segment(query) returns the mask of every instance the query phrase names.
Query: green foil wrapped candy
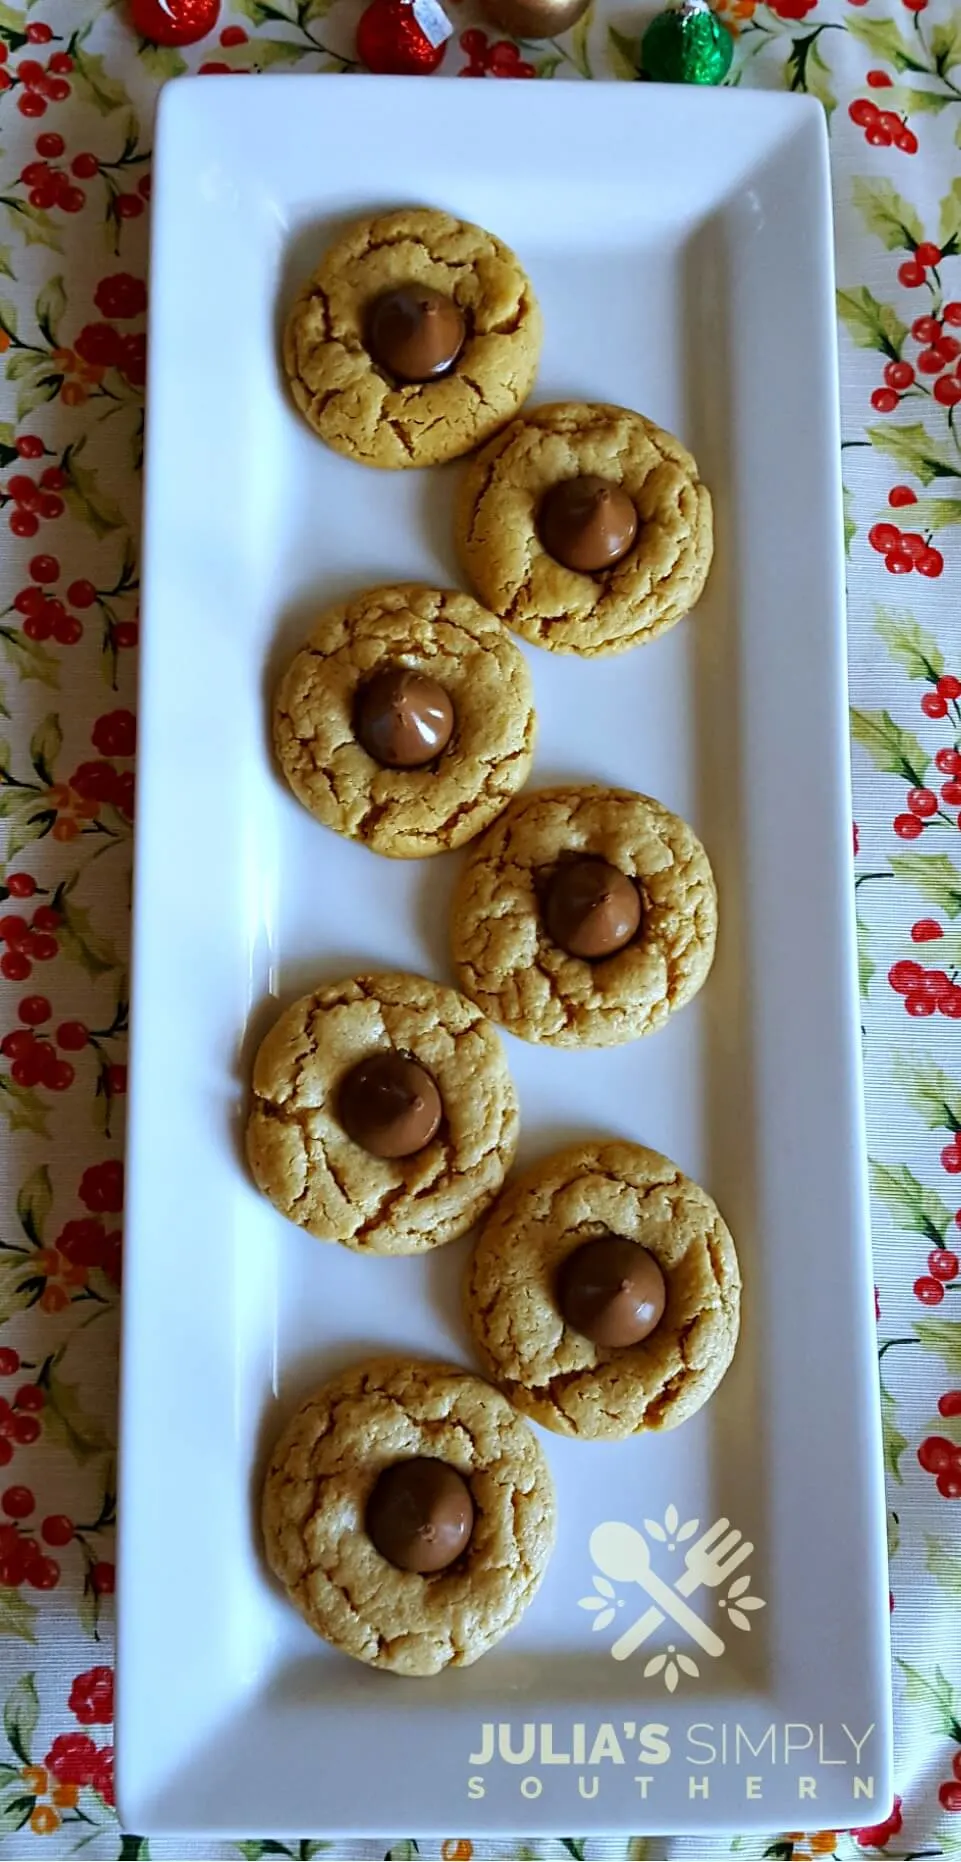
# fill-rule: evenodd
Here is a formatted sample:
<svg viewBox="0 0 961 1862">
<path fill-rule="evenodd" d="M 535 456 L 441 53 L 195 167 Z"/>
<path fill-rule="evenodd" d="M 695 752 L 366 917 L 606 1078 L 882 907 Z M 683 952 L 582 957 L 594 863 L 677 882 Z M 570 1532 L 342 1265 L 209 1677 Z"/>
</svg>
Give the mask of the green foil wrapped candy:
<svg viewBox="0 0 961 1862">
<path fill-rule="evenodd" d="M 670 8 L 653 19 L 642 36 L 640 58 L 641 74 L 653 82 L 718 85 L 727 74 L 733 58 L 733 41 L 731 33 L 713 11 L 707 0 L 681 0 L 681 4 Z"/>
</svg>

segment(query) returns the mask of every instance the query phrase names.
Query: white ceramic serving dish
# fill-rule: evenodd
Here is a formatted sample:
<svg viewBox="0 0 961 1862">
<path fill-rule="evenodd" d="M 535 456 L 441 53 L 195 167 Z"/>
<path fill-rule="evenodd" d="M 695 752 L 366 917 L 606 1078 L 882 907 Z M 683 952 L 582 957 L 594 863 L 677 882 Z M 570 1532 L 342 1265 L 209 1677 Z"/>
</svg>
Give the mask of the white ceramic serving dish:
<svg viewBox="0 0 961 1862">
<path fill-rule="evenodd" d="M 887 1600 L 854 969 L 839 458 L 829 179 L 821 108 L 795 96 L 638 87 L 290 77 L 179 82 L 162 95 L 155 174 L 132 1084 L 126 1260 L 118 1735 L 121 1817 L 135 1831 L 248 1836 L 784 1829 L 876 1823 L 891 1804 Z M 676 1433 L 602 1447 L 544 1438 L 558 1485 L 560 1541 L 541 1593 L 514 1635 L 473 1669 L 414 1684 L 364 1670 L 317 1643 L 264 1573 L 256 1528 L 256 1478 L 267 1446 L 299 1398 L 329 1369 L 380 1346 L 471 1361 L 457 1301 L 466 1243 L 421 1260 L 366 1261 L 291 1228 L 254 1191 L 241 1157 L 245 1088 L 253 1046 L 277 1008 L 316 981 L 378 964 L 449 977 L 445 913 L 458 858 L 392 863 L 323 831 L 291 798 L 270 764 L 267 700 L 278 670 L 324 602 L 381 580 L 457 581 L 449 512 L 457 469 L 378 475 L 325 451 L 286 401 L 277 338 L 290 293 L 345 217 L 403 203 L 432 203 L 495 229 L 521 255 L 544 305 L 546 335 L 536 397 L 616 400 L 641 409 L 690 443 L 716 500 L 717 556 L 699 611 L 655 645 L 605 664 L 530 652 L 541 724 L 535 778 L 605 780 L 651 792 L 693 822 L 713 857 L 722 904 L 717 965 L 700 998 L 653 1038 L 612 1052 L 554 1052 L 507 1041 L 522 1104 L 524 1161 L 580 1134 L 617 1133 L 661 1148 L 714 1194 L 737 1237 L 745 1282 L 743 1336 L 732 1372 L 703 1414 Z M 611 1646 L 645 1606 L 637 1587 L 597 1586 L 588 1543 L 597 1524 L 619 1518 L 643 1530 L 667 1583 L 718 1517 L 755 1549 L 737 1572 L 764 1607 L 740 1612 L 726 1582 L 691 1598 L 726 1646 L 718 1658 L 667 1623 L 626 1661 Z M 670 1692 L 672 1649 L 697 1661 Z"/>
</svg>

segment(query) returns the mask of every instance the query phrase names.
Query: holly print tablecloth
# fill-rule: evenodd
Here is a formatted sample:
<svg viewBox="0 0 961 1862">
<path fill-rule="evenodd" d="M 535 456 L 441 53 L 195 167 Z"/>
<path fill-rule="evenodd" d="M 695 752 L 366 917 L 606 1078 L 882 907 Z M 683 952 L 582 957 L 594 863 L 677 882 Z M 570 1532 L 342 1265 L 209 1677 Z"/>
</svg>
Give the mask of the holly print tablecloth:
<svg viewBox="0 0 961 1862">
<path fill-rule="evenodd" d="M 215 36 L 187 53 L 145 46 L 131 33 L 123 0 L 0 0 L 0 737 L 0 1112 L 4 1120 L 0 1290 L 0 1853 L 18 1858 L 146 1856 L 148 1844 L 118 1828 L 113 1809 L 114 1415 L 123 1197 L 128 906 L 131 868 L 138 594 L 138 511 L 145 369 L 146 252 L 153 108 L 160 82 L 194 70 L 350 72 L 360 0 L 226 0 Z M 891 1566 L 898 1798 L 876 1828 L 755 1838 L 474 1844 L 465 1833 L 431 1844 L 401 1830 L 386 1844 L 149 1843 L 155 1858 L 325 1854 L 398 1857 L 761 1857 L 961 1855 L 961 429 L 961 17 L 940 0 L 727 0 L 738 43 L 732 82 L 811 91 L 829 114 L 836 208 L 855 784 L 853 817 Z M 473 79 L 634 79 L 640 15 L 610 3 L 557 42 L 517 45 L 452 0 L 456 28 L 443 68 Z M 169 1556 L 190 1559 L 189 1521 L 170 1521 Z"/>
</svg>

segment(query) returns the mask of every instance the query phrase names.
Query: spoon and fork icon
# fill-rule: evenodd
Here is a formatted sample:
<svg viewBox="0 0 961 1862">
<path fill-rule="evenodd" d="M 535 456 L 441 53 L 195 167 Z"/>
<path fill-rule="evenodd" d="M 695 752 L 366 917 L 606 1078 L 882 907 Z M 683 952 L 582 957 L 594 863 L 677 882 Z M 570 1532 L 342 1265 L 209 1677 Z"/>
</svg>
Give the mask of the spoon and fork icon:
<svg viewBox="0 0 961 1862">
<path fill-rule="evenodd" d="M 722 1517 L 685 1551 L 685 1572 L 672 1587 L 652 1570 L 650 1549 L 642 1533 L 626 1523 L 612 1521 L 598 1526 L 590 1538 L 590 1553 L 599 1569 L 612 1581 L 636 1583 L 652 1599 L 652 1604 L 614 1644 L 611 1652 L 615 1660 L 625 1660 L 669 1617 L 709 1655 L 716 1657 L 724 1653 L 725 1642 L 689 1606 L 685 1600 L 701 1587 L 716 1588 L 750 1557 L 754 1547 Z"/>
</svg>

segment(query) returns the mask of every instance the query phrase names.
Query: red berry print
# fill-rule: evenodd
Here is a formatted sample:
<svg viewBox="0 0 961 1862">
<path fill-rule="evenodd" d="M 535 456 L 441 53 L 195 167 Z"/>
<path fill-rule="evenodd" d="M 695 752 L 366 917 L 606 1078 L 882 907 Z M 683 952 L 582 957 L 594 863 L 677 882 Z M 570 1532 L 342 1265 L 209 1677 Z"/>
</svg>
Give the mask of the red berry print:
<svg viewBox="0 0 961 1862">
<path fill-rule="evenodd" d="M 68 1700 L 69 1709 L 82 1724 L 109 1724 L 114 1718 L 114 1679 L 112 1670 L 105 1666 L 99 1666 L 78 1675 L 73 1681 Z"/>
<path fill-rule="evenodd" d="M 60 1784 L 83 1786 L 91 1784 L 98 1755 L 95 1743 L 87 1734 L 70 1733 L 58 1735 L 44 1761 L 47 1769 Z"/>
<path fill-rule="evenodd" d="M 932 791 L 925 788 L 913 788 L 908 793 L 907 799 L 908 807 L 912 813 L 922 818 L 930 817 L 937 812 L 937 797 Z"/>
<path fill-rule="evenodd" d="M 934 919 L 924 919 L 916 922 L 911 929 L 911 936 L 913 941 L 919 943 L 933 941 L 942 937 L 943 933 L 942 927 Z"/>
<path fill-rule="evenodd" d="M 44 1518 L 40 1529 L 42 1538 L 46 1544 L 55 1548 L 61 1548 L 71 1543 L 75 1535 L 75 1529 L 72 1521 L 65 1515 L 51 1515 Z"/>
<path fill-rule="evenodd" d="M 941 696 L 949 700 L 954 700 L 961 697 L 961 679 L 952 674 L 947 674 L 939 678 L 936 689 Z"/>
<path fill-rule="evenodd" d="M 0 1348 L 0 1376 L 10 1376 L 16 1374 L 20 1366 L 20 1359 L 19 1354 L 14 1348 L 5 1346 Z"/>
<path fill-rule="evenodd" d="M 904 508 L 917 502 L 917 495 L 910 487 L 901 485 L 893 487 L 889 493 L 888 499 L 889 505 L 893 508 Z"/>
<path fill-rule="evenodd" d="M 920 702 L 922 712 L 931 719 L 943 718 L 947 713 L 947 701 L 936 692 L 928 692 L 923 695 Z"/>
<path fill-rule="evenodd" d="M 958 1257 L 954 1252 L 944 1249 L 936 1249 L 929 1254 L 928 1265 L 931 1275 L 942 1281 L 948 1282 L 957 1277 L 959 1269 L 959 1262 Z"/>
<path fill-rule="evenodd" d="M 915 814 L 901 814 L 895 817 L 893 825 L 895 833 L 902 839 L 916 839 L 923 831 L 923 823 Z"/>
<path fill-rule="evenodd" d="M 19 1520 L 27 1517 L 33 1512 L 35 1505 L 34 1495 L 30 1489 L 24 1486 L 12 1486 L 5 1490 L 0 1501 L 4 1513 L 10 1518 Z"/>
<path fill-rule="evenodd" d="M 922 1276 L 915 1281 L 913 1289 L 916 1297 L 923 1304 L 931 1306 L 940 1304 L 944 1297 L 944 1287 L 941 1281 L 929 1276 Z"/>
<path fill-rule="evenodd" d="M 902 263 L 898 270 L 898 278 L 902 285 L 908 288 L 917 288 L 925 283 L 925 272 L 924 267 L 912 258 Z"/>
<path fill-rule="evenodd" d="M 946 1392 L 938 1399 L 938 1411 L 945 1419 L 961 1415 L 961 1389 Z"/>
</svg>

